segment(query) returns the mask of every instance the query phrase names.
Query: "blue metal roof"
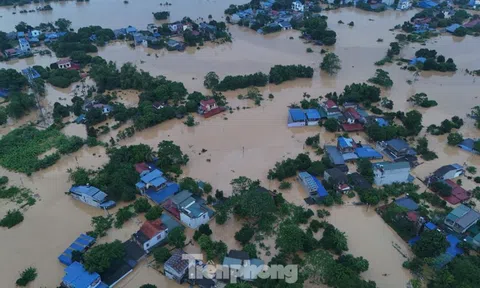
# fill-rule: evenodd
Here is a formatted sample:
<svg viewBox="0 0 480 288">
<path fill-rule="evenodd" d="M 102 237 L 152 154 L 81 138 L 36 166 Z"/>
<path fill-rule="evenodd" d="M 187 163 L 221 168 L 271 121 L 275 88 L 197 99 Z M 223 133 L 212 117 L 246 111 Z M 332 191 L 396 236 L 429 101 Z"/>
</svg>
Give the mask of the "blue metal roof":
<svg viewBox="0 0 480 288">
<path fill-rule="evenodd" d="M 78 194 L 83 194 L 91 197 L 95 200 L 99 202 L 103 202 L 107 196 L 107 194 L 95 187 L 91 186 L 72 186 L 70 190 L 70 192 Z"/>
<path fill-rule="evenodd" d="M 7 89 L 0 88 L 0 97 L 4 98 L 8 96 L 9 92 L 9 90 Z"/>
<path fill-rule="evenodd" d="M 33 79 L 39 78 L 42 76 L 34 69 L 35 68 L 29 67 L 22 70 L 22 73 L 25 77 Z"/>
<path fill-rule="evenodd" d="M 329 158 L 334 165 L 341 165 L 345 164 L 345 162 L 342 156 L 342 155 L 335 146 L 327 145 L 326 144 L 325 149 Z"/>
<path fill-rule="evenodd" d="M 289 113 L 291 117 L 294 122 L 298 122 L 305 121 L 306 117 L 305 114 L 302 109 L 296 108 L 291 108 L 293 109 L 289 109 Z"/>
<path fill-rule="evenodd" d="M 376 118 L 375 120 L 377 124 L 381 127 L 385 127 L 389 125 L 388 121 L 383 118 Z"/>
<path fill-rule="evenodd" d="M 141 181 L 145 183 L 149 183 L 156 178 L 161 177 L 163 174 L 164 173 L 157 169 L 154 170 L 142 177 L 141 176 Z"/>
<path fill-rule="evenodd" d="M 410 211 L 413 211 L 418 209 L 419 208 L 418 204 L 408 197 L 405 197 L 395 200 L 395 204 L 401 207 L 405 208 Z"/>
<path fill-rule="evenodd" d="M 430 230 L 434 230 L 438 227 L 433 223 L 431 222 L 427 222 L 425 225 L 426 228 Z"/>
<path fill-rule="evenodd" d="M 312 177 L 314 181 L 317 185 L 317 192 L 318 196 L 323 197 L 325 197 L 329 195 L 328 193 L 322 184 L 316 177 L 312 176 Z"/>
<path fill-rule="evenodd" d="M 340 137 L 338 137 L 337 141 L 340 147 L 345 148 L 349 147 L 353 147 L 354 141 L 352 138 Z"/>
<path fill-rule="evenodd" d="M 145 187 L 145 183 L 143 182 L 139 182 L 135 184 L 136 188 L 141 189 L 143 189 Z"/>
<path fill-rule="evenodd" d="M 380 159 L 384 158 L 383 157 L 383 155 L 371 147 L 367 145 L 363 145 L 363 147 L 359 147 L 355 149 L 355 153 L 357 154 L 359 158 Z"/>
<path fill-rule="evenodd" d="M 459 29 L 457 28 L 461 27 L 461 25 L 456 23 L 455 23 L 451 25 L 447 27 L 446 26 L 446 31 L 451 32 L 449 33 L 454 33 L 456 29 Z"/>
<path fill-rule="evenodd" d="M 163 202 L 169 197 L 173 195 L 177 192 L 178 192 L 180 188 L 178 184 L 176 183 L 168 183 L 166 187 L 158 191 L 151 190 L 147 190 L 146 194 L 150 199 L 158 204 L 162 203 Z"/>
<path fill-rule="evenodd" d="M 167 182 L 167 180 L 163 177 L 160 177 L 156 178 L 149 183 L 155 187 L 158 187 Z"/>
<path fill-rule="evenodd" d="M 73 251 L 85 252 L 85 250 L 95 242 L 94 238 L 84 234 L 81 234 L 60 256 L 58 256 L 59 261 L 65 265 L 69 265 L 72 264 L 71 258 L 72 252 Z"/>
<path fill-rule="evenodd" d="M 320 119 L 320 115 L 318 111 L 315 109 L 307 109 L 305 113 L 308 119 L 311 120 L 318 120 Z"/>
<path fill-rule="evenodd" d="M 438 6 L 438 4 L 430 0 L 425 0 L 420 2 L 419 1 L 418 6 L 425 9 L 432 8 Z"/>
<path fill-rule="evenodd" d="M 65 273 L 66 273 L 62 280 L 68 287 L 77 287 L 79 288 L 88 287 L 100 278 L 100 275 L 97 273 L 90 273 L 86 271 L 83 265 L 78 262 L 73 262 L 72 264 L 64 269 Z"/>
</svg>

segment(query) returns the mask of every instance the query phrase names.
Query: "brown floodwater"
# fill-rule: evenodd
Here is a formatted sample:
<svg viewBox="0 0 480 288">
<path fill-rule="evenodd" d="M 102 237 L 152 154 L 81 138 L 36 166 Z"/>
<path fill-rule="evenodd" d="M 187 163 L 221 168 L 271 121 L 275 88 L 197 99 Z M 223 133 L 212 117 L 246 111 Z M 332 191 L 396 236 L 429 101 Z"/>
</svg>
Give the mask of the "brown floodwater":
<svg viewBox="0 0 480 288">
<path fill-rule="evenodd" d="M 290 31 L 263 36 L 242 27 L 230 26 L 234 43 L 218 45 L 207 45 L 198 50 L 190 48 L 183 53 L 151 50 L 143 48 L 132 49 L 119 41 L 99 49 L 98 55 L 119 63 L 131 62 L 154 75 L 166 75 L 169 79 L 183 82 L 189 91 L 207 92 L 203 86 L 203 76 L 210 71 L 216 71 L 220 76 L 251 73 L 259 71 L 267 72 L 275 64 L 300 64 L 312 66 L 316 70 L 313 79 L 292 81 L 260 89 L 266 99 L 269 92 L 275 95 L 275 99 L 263 101 L 260 107 L 253 106 L 252 101 L 236 99 L 244 90 L 224 92 L 231 107 L 251 107 L 205 119 L 195 116 L 198 126 L 188 127 L 179 120 L 173 120 L 136 133 L 134 137 L 120 141 L 120 146 L 143 143 L 155 147 L 161 140 L 174 140 L 191 159 L 184 169 L 184 175 L 207 181 L 227 195 L 231 194 L 230 179 L 242 176 L 258 179 L 269 189 L 278 189 L 278 182 L 266 179 L 268 170 L 278 161 L 306 151 L 316 160 L 321 158 L 304 146 L 305 139 L 316 133 L 321 133 L 321 144 L 334 142 L 335 135 L 317 127 L 287 129 L 287 105 L 301 101 L 304 92 L 317 97 L 333 91 L 341 92 L 346 84 L 365 81 L 372 76 L 377 68 L 373 63 L 383 58 L 396 33 L 387 30 L 409 19 L 416 11 L 400 12 L 368 13 L 352 9 L 342 9 L 327 12 L 329 26 L 337 32 L 338 40 L 335 46 L 327 49 L 336 53 L 342 61 L 342 70 L 335 76 L 327 76 L 317 68 L 322 59 L 319 46 L 305 45 L 298 37 L 300 32 Z M 103 213 L 76 201 L 63 194 L 69 187 L 67 169 L 79 166 L 95 169 L 107 161 L 104 148 L 86 148 L 63 158 L 54 166 L 29 177 L 1 169 L 0 174 L 9 176 L 13 184 L 25 185 L 42 199 L 25 213 L 25 221 L 17 227 L 1 231 L 2 246 L 0 252 L 5 260 L 0 263 L 0 276 L 3 283 L 14 283 L 19 271 L 30 265 L 36 266 L 40 274 L 31 287 L 55 287 L 63 275 L 63 268 L 56 258 L 79 234 L 90 229 L 90 218 Z M 473 121 L 465 116 L 472 106 L 480 105 L 480 101 L 475 94 L 478 88 L 475 78 L 464 73 L 464 69 L 479 69 L 480 59 L 476 52 L 480 38 L 467 37 L 461 40 L 447 35 L 428 40 L 426 47 L 413 43 L 402 50 L 401 56 L 410 59 L 419 48 L 436 49 L 439 53 L 454 59 L 459 69 L 456 73 L 422 73 L 411 86 L 406 80 L 415 80 L 412 73 L 401 69 L 395 63 L 385 66 L 395 84 L 391 89 L 382 91 L 382 95 L 394 100 L 394 110 L 408 110 L 413 108 L 406 100 L 415 93 L 424 92 L 437 101 L 439 106 L 420 110 L 424 117 L 424 125 L 436 124 L 455 115 L 461 116 L 467 122 L 460 131 L 466 136 L 477 138 L 480 134 L 473 126 Z M 383 221 L 374 211 L 351 205 L 352 199 L 344 199 L 347 205 L 332 208 L 329 220 L 347 234 L 351 253 L 369 259 L 370 269 L 362 275 L 367 279 L 376 281 L 379 287 L 403 288 L 412 276 L 401 267 L 405 259 L 397 250 L 411 257 L 408 246 Z M 163 10 L 156 1 L 143 1 L 141 7 L 136 0 L 125 6 L 121 1 L 93 1 L 81 4 L 73 2 L 52 4 L 54 11 L 12 15 L 9 9 L 0 9 L 2 27 L 12 27 L 21 20 L 34 24 L 54 20 L 60 17 L 71 19 L 75 27 L 95 24 L 116 28 L 130 24 L 144 26 L 151 22 L 150 12 Z M 442 165 L 455 163 L 479 166 L 479 157 L 446 145 L 446 136 L 428 136 L 430 148 L 438 154 L 438 159 L 422 164 L 412 172 L 421 179 Z M 187 14 L 193 18 L 210 14 L 218 18 L 228 4 L 217 1 L 189 1 L 183 0 L 168 7 L 174 17 Z M 128 277 L 118 287 L 137 287 L 148 282 L 163 287 L 178 287 L 175 283 L 166 279 L 148 266 L 146 260 Z M 223 226 L 211 223 L 215 240 L 222 240 L 231 248 L 240 248 L 232 235 L 241 228 L 241 222 L 231 219 Z M 76 84 L 66 89 L 47 88 L 46 105 L 51 108 L 54 102 L 68 103 L 75 92 Z M 139 217 L 126 223 L 122 229 L 112 230 L 101 242 L 117 239 L 125 240 L 141 225 L 143 218 Z M 1 64 L 0 68 L 24 68 L 35 63 L 47 65 L 56 60 L 53 56 L 36 57 Z M 303 199 L 308 196 L 294 179 L 290 179 L 293 189 L 283 192 L 285 197 L 290 202 L 307 207 Z M 134 106 L 138 101 L 136 91 L 122 91 L 117 93 L 122 103 Z M 72 124 L 63 129 L 66 134 L 85 137 L 85 129 L 80 125 Z M 0 128 L 3 134 L 34 117 L 30 116 Z M 274 239 L 267 238 L 264 242 L 274 254 Z M 200 251 L 196 244 L 185 248 L 190 254 Z M 117 134 L 116 130 L 100 138 L 105 141 Z M 357 140 L 366 141 L 363 133 L 352 135 Z M 339 19 L 346 23 L 355 21 L 354 27 L 338 23 Z M 464 185 L 469 188 L 475 184 L 465 178 Z M 4 213 L 10 205 L 0 206 L 0 212 Z M 306 47 L 311 47 L 316 53 L 305 53 Z M 263 260 L 268 260 L 264 250 L 260 249 Z M 110 11 L 116 11 L 111 17 L 103 16 Z M 187 234 L 190 239 L 194 232 L 188 229 Z"/>
</svg>

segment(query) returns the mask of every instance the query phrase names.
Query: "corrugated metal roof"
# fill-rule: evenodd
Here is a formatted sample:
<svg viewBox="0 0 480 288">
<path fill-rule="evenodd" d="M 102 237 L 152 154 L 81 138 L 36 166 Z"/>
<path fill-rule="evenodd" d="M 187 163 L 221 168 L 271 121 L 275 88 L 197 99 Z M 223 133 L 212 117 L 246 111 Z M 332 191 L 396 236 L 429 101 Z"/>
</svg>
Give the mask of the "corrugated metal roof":
<svg viewBox="0 0 480 288">
<path fill-rule="evenodd" d="M 409 162 L 379 162 L 373 164 L 375 170 L 376 169 L 391 170 L 410 169 L 410 165 Z"/>
<path fill-rule="evenodd" d="M 335 146 L 327 145 L 325 145 L 325 151 L 326 151 L 329 158 L 333 164 L 337 165 L 341 165 L 345 164 L 345 162 L 341 154 Z"/>
<path fill-rule="evenodd" d="M 296 122 L 305 121 L 306 117 L 305 114 L 302 109 L 294 108 L 293 109 L 289 109 L 289 112 L 293 121 Z"/>
<path fill-rule="evenodd" d="M 320 119 L 320 114 L 317 110 L 313 109 L 307 109 L 305 113 L 308 119 L 311 120 L 316 120 Z"/>
</svg>

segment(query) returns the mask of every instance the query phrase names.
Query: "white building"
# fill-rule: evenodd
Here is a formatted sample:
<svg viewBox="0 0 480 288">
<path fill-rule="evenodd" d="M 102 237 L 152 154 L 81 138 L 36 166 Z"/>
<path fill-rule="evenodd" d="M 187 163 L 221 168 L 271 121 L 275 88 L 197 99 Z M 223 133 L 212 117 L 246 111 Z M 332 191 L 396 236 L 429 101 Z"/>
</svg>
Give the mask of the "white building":
<svg viewBox="0 0 480 288">
<path fill-rule="evenodd" d="M 21 38 L 17 41 L 19 41 L 19 47 L 22 52 L 30 52 L 31 50 L 31 48 L 29 43 L 25 38 Z"/>
<path fill-rule="evenodd" d="M 400 10 L 407 10 L 411 8 L 412 6 L 412 2 L 409 0 L 400 0 L 398 3 L 397 9 Z"/>
<path fill-rule="evenodd" d="M 33 30 L 30 32 L 32 38 L 33 37 L 39 37 L 42 33 L 41 31 L 37 30 Z"/>
<path fill-rule="evenodd" d="M 95 187 L 87 185 L 85 186 L 72 186 L 69 192 L 70 192 L 72 197 L 89 205 L 99 208 L 108 209 L 113 207 L 117 204 L 114 201 L 108 200 L 107 194 Z"/>
<path fill-rule="evenodd" d="M 62 59 L 64 60 L 59 60 L 57 63 L 59 69 L 67 69 L 71 68 L 71 60 L 69 59 Z"/>
<path fill-rule="evenodd" d="M 304 4 L 303 4 L 299 1 L 296 1 L 292 2 L 292 10 L 300 12 L 304 12 Z"/>
<path fill-rule="evenodd" d="M 135 240 L 138 244 L 142 246 L 146 253 L 149 253 L 155 246 L 166 238 L 169 232 L 167 227 L 162 223 L 161 218 L 153 221 L 147 221 L 141 226 L 140 230 L 133 235 Z"/>
<path fill-rule="evenodd" d="M 373 171 L 375 176 L 374 181 L 377 186 L 385 185 L 389 185 L 395 183 L 404 183 L 408 182 L 409 175 L 410 169 L 410 164 L 407 162 L 381 162 L 373 164 Z"/>
<path fill-rule="evenodd" d="M 207 223 L 210 219 L 210 215 L 209 210 L 192 197 L 192 193 L 185 190 L 172 197 L 172 203 L 176 206 L 180 213 L 180 220 L 186 225 L 191 228 L 196 229 L 201 225 Z"/>
</svg>

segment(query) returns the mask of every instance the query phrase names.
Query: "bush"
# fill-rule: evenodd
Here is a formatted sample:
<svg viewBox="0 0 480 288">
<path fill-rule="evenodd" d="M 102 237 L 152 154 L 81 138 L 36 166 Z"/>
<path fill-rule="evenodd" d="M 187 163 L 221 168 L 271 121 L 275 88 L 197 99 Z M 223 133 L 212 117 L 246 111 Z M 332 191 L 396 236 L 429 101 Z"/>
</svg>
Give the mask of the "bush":
<svg viewBox="0 0 480 288">
<path fill-rule="evenodd" d="M 133 217 L 134 215 L 135 214 L 131 211 L 131 207 L 130 205 L 119 209 L 115 215 L 115 219 L 116 219 L 114 224 L 115 228 L 119 229 L 122 228 L 123 224 Z"/>
<path fill-rule="evenodd" d="M 322 225 L 318 220 L 315 219 L 311 221 L 309 226 L 311 230 L 315 233 L 317 233 L 319 229 L 320 229 Z"/>
<path fill-rule="evenodd" d="M 317 211 L 317 215 L 320 219 L 321 218 L 327 217 L 331 215 L 329 211 L 324 209 L 320 209 L 318 210 Z"/>
<path fill-rule="evenodd" d="M 314 70 L 310 67 L 302 65 L 276 65 L 270 69 L 269 78 L 269 82 L 272 83 L 279 84 L 286 81 L 293 80 L 297 78 L 312 78 Z"/>
<path fill-rule="evenodd" d="M 168 19 L 169 15 L 170 17 L 170 12 L 166 11 L 160 11 L 162 12 L 157 12 L 153 13 L 155 19 L 158 20 L 164 20 Z"/>
<path fill-rule="evenodd" d="M 153 221 L 157 219 L 162 215 L 163 211 L 161 207 L 159 206 L 154 206 L 145 214 L 145 218 L 148 220 Z"/>
<path fill-rule="evenodd" d="M 306 51 L 308 53 L 313 53 L 313 49 L 309 48 L 307 48 Z"/>
<path fill-rule="evenodd" d="M 475 169 L 477 168 L 473 166 L 469 166 L 466 168 L 467 172 L 469 172 L 471 174 L 476 174 L 477 169 Z M 0 184 L 1 186 L 1 182 L 0 180 Z M 8 177 L 7 180 L 8 182 Z"/>
<path fill-rule="evenodd" d="M 235 239 L 238 241 L 243 245 L 247 244 L 253 236 L 255 232 L 254 229 L 249 226 L 245 225 L 239 231 L 235 233 Z"/>
<path fill-rule="evenodd" d="M 20 223 L 24 220 L 24 217 L 22 213 L 18 210 L 9 210 L 5 216 L 0 221 L 0 226 L 2 227 L 6 227 L 9 229 L 15 226 Z"/>
<path fill-rule="evenodd" d="M 208 183 L 205 183 L 203 189 L 204 192 L 208 194 L 211 193 L 212 189 L 212 185 Z"/>
<path fill-rule="evenodd" d="M 152 208 L 151 204 L 147 201 L 149 200 L 145 198 L 138 198 L 134 203 L 134 209 L 136 213 L 144 213 L 148 211 Z"/>
<path fill-rule="evenodd" d="M 157 248 L 153 251 L 153 255 L 155 260 L 157 264 L 162 264 L 166 262 L 171 256 L 171 254 L 168 249 L 169 248 L 163 247 L 159 247 L 161 248 Z"/>
<path fill-rule="evenodd" d="M 203 234 L 209 236 L 213 233 L 208 224 L 202 224 L 201 226 L 200 224 L 198 231 Z"/>
<path fill-rule="evenodd" d="M 16 280 L 16 285 L 19 286 L 24 287 L 28 285 L 28 283 L 29 283 L 35 280 L 37 276 L 37 272 L 36 268 L 32 267 L 28 267 L 28 268 L 21 272 L 20 276 L 21 277 Z"/>
<path fill-rule="evenodd" d="M 0 179 L 0 186 L 4 185 L 8 183 L 9 179 L 7 176 L 1 176 Z"/>
<path fill-rule="evenodd" d="M 330 132 L 337 132 L 339 128 L 339 124 L 338 121 L 332 118 L 330 118 L 326 120 L 323 125 L 324 125 L 325 129 Z"/>
<path fill-rule="evenodd" d="M 220 225 L 222 225 L 227 221 L 228 217 L 226 212 L 224 211 L 219 211 L 217 214 L 215 220 L 216 218 L 216 223 Z"/>
<path fill-rule="evenodd" d="M 243 250 L 244 251 L 248 253 L 250 258 L 252 259 L 257 258 L 257 254 L 256 245 L 253 243 L 246 243 L 248 244 L 244 245 Z"/>
<path fill-rule="evenodd" d="M 291 189 L 291 185 L 292 186 L 290 182 L 286 181 L 281 181 L 280 186 L 279 184 L 279 189 L 282 190 L 284 190 Z"/>
<path fill-rule="evenodd" d="M 476 183 L 480 183 L 480 176 L 478 176 L 474 178 L 474 182 Z"/>
</svg>

